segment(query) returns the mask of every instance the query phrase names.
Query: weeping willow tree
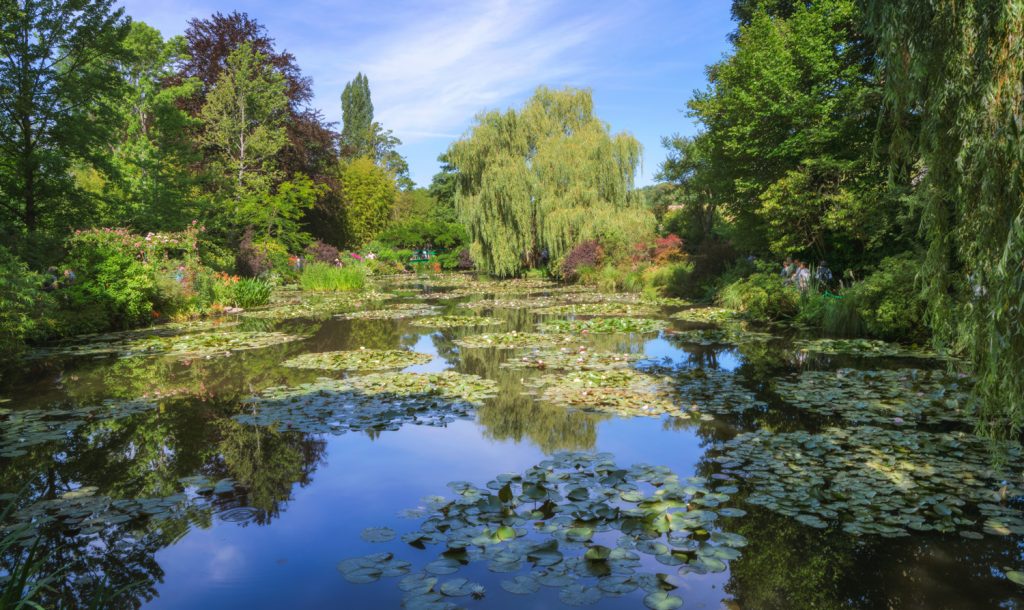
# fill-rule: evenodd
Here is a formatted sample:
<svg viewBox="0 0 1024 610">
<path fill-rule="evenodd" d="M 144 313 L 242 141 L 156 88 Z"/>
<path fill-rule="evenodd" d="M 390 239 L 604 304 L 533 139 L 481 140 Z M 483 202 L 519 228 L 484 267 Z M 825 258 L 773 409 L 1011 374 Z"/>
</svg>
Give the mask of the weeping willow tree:
<svg viewBox="0 0 1024 610">
<path fill-rule="evenodd" d="M 611 134 L 607 125 L 594 116 L 592 98 L 589 90 L 566 89 L 558 91 L 540 87 L 522 109 L 481 114 L 468 136 L 453 144 L 447 156 L 458 173 L 456 204 L 461 219 L 470 231 L 474 260 L 481 269 L 495 276 L 510 277 L 541 264 L 545 250 L 551 261 L 558 261 L 581 241 L 597 239 L 609 250 L 622 249 L 653 234 L 655 221 L 633 187 L 641 150 L 638 140 L 627 134 Z"/>
<path fill-rule="evenodd" d="M 1024 424 L 1024 169 L 1024 0 L 863 0 L 870 24 L 878 40 L 888 98 L 893 114 L 904 118 L 897 124 L 895 141 L 920 160 L 917 190 L 923 213 L 922 229 L 929 246 L 923 273 L 933 326 L 939 339 L 963 347 L 972 356 L 978 379 L 978 397 L 983 420 L 994 434 L 1018 434 Z"/>
</svg>

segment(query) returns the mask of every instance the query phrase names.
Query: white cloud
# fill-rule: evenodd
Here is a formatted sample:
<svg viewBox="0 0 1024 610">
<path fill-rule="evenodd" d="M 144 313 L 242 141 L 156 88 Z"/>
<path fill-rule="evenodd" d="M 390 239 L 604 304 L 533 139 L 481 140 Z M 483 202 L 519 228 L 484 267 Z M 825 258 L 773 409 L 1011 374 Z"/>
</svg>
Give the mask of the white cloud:
<svg viewBox="0 0 1024 610">
<path fill-rule="evenodd" d="M 588 70 L 585 54 L 578 52 L 614 24 L 607 11 L 590 10 L 588 15 L 575 17 L 558 14 L 559 3 L 548 0 L 511 1 L 503 0 L 438 9 L 418 14 L 382 31 L 371 33 L 345 52 L 351 59 L 345 63 L 352 73 L 337 82 L 338 90 L 359 70 L 368 75 L 377 119 L 406 141 L 433 138 L 452 138 L 465 129 L 476 112 L 497 106 L 540 85 L 564 82 Z"/>
</svg>

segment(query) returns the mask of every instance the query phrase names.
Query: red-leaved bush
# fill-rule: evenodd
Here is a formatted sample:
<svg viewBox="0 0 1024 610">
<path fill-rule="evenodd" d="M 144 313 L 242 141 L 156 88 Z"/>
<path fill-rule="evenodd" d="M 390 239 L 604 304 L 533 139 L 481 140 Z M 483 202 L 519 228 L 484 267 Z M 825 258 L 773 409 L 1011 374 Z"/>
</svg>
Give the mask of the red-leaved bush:
<svg viewBox="0 0 1024 610">
<path fill-rule="evenodd" d="M 254 242 L 254 233 L 252 228 L 247 228 L 240 242 L 236 256 L 236 265 L 240 274 L 247 277 L 257 277 L 268 271 L 272 268 L 272 262 L 266 252 L 258 247 Z"/>
<path fill-rule="evenodd" d="M 585 267 L 595 267 L 599 265 L 604 255 L 603 248 L 595 239 L 578 243 L 569 253 L 563 261 L 561 271 L 563 278 L 570 280 L 577 279 L 580 268 Z"/>
<path fill-rule="evenodd" d="M 331 265 L 335 264 L 335 261 L 339 259 L 339 250 L 333 246 L 320 240 L 316 240 L 306 248 L 306 258 L 308 262 L 319 262 Z"/>
<path fill-rule="evenodd" d="M 684 244 L 682 239 L 674 234 L 670 234 L 665 237 L 655 239 L 652 258 L 654 263 L 658 264 L 662 264 L 680 261 L 684 258 L 685 254 L 683 248 Z"/>
</svg>

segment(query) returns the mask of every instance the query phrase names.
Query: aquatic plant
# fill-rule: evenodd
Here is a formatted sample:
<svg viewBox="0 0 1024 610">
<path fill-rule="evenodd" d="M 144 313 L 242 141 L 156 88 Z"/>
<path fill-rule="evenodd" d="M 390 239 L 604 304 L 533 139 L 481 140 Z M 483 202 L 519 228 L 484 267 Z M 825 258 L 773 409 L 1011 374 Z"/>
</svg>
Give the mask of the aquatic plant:
<svg viewBox="0 0 1024 610">
<path fill-rule="evenodd" d="M 510 575 L 500 583 L 503 590 L 514 595 L 531 595 L 543 586 L 559 588 L 559 598 L 568 605 L 581 606 L 643 590 L 645 606 L 657 610 L 680 608 L 683 599 L 671 593 L 678 587 L 665 575 L 643 569 L 643 556 L 653 557 L 660 564 L 674 568 L 680 576 L 725 571 L 728 562 L 738 558 L 746 541 L 742 536 L 717 529 L 717 518 L 743 516 L 744 510 L 724 507 L 736 489 L 727 481 L 710 481 L 701 477 L 681 478 L 665 467 L 640 464 L 620 468 L 609 454 L 559 453 L 520 473 L 501 474 L 481 488 L 464 481 L 448 483 L 456 498 L 428 497 L 425 508 L 407 511 L 408 516 L 421 519 L 419 528 L 401 535 L 402 541 L 419 550 L 437 546 L 442 551 L 417 572 L 410 561 L 396 559 L 393 553 L 385 552 L 343 560 L 337 568 L 348 581 L 359 584 L 403 576 L 397 585 L 406 593 L 403 605 L 409 608 L 450 608 L 448 599 L 466 596 L 480 598 L 488 594 L 483 586 L 460 577 L 442 579 L 469 564 L 486 562 L 489 571 Z M 376 539 L 383 528 L 370 528 L 369 535 Z M 615 546 L 605 546 L 616 535 Z"/>
<path fill-rule="evenodd" d="M 431 355 L 404 350 L 384 350 L 361 349 L 357 350 L 311 353 L 301 354 L 282 363 L 286 367 L 326 370 L 376 370 L 402 368 L 410 366 L 429 363 L 433 358 Z"/>
<path fill-rule="evenodd" d="M 584 320 L 557 320 L 539 324 L 538 328 L 543 332 L 568 333 L 654 333 L 666 328 L 667 324 L 664 320 L 645 318 L 592 318 Z"/>
</svg>

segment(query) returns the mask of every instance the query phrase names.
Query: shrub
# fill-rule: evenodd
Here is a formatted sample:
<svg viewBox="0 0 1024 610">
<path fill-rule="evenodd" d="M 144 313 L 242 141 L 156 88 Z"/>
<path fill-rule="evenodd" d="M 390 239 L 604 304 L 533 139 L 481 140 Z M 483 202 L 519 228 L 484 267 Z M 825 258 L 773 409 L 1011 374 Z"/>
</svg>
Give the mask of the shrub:
<svg viewBox="0 0 1024 610">
<path fill-rule="evenodd" d="M 721 305 L 741 312 L 751 319 L 765 321 L 792 318 L 799 312 L 800 291 L 791 286 L 785 286 L 779 277 L 770 273 L 760 272 L 727 285 L 719 294 L 718 300 Z"/>
<path fill-rule="evenodd" d="M 475 269 L 475 265 L 469 248 L 462 248 L 459 252 L 458 256 L 457 269 L 466 271 Z"/>
<path fill-rule="evenodd" d="M 918 265 L 911 253 L 882 260 L 877 270 L 849 289 L 846 294 L 852 301 L 858 315 L 863 320 L 866 333 L 884 339 L 915 339 L 926 335 L 925 320 L 926 303 L 921 299 L 916 283 Z"/>
<path fill-rule="evenodd" d="M 681 296 L 693 298 L 703 298 L 715 292 L 716 279 L 736 264 L 737 254 L 731 243 L 719 240 L 710 239 L 702 242 L 695 253 L 689 259 L 693 264 L 691 271 L 681 278 L 683 283 L 675 288 L 674 292 Z"/>
<path fill-rule="evenodd" d="M 108 328 L 124 328 L 147 323 L 151 318 L 158 293 L 154 268 L 145 262 L 145 247 L 137 241 L 144 239 L 120 229 L 101 229 L 74 233 L 68 243 L 69 252 L 66 264 L 76 275 L 75 281 L 61 290 L 69 311 L 90 310 L 96 315 L 91 322 L 101 322 L 98 328 L 92 328 L 93 323 L 73 330 L 104 330 Z"/>
<path fill-rule="evenodd" d="M 861 337 L 866 333 L 863 320 L 856 309 L 855 302 L 848 294 L 822 294 L 815 291 L 807 291 L 801 295 L 798 314 L 796 320 L 801 325 L 822 329 L 827 335 L 850 337 Z"/>
<path fill-rule="evenodd" d="M 239 273 L 246 276 L 253 277 L 258 277 L 270 271 L 272 267 L 272 263 L 269 254 L 265 251 L 259 248 L 255 240 L 254 233 L 250 226 L 244 233 L 239 245 L 236 257 L 236 265 Z"/>
<path fill-rule="evenodd" d="M 693 264 L 689 262 L 681 262 L 667 265 L 653 266 L 642 271 L 642 276 L 645 292 L 652 293 L 652 296 L 679 297 L 684 296 L 680 289 L 688 284 L 688 275 L 693 271 Z"/>
<path fill-rule="evenodd" d="M 267 282 L 257 279 L 243 278 L 233 284 L 233 303 L 236 307 L 247 308 L 257 307 L 268 303 L 272 292 L 272 286 Z"/>
<path fill-rule="evenodd" d="M 320 240 L 316 240 L 307 247 L 305 253 L 307 263 L 319 262 L 324 264 L 333 265 L 335 261 L 340 259 L 340 254 L 337 248 Z"/>
<path fill-rule="evenodd" d="M 332 266 L 321 263 L 311 263 L 305 267 L 300 276 L 300 285 L 304 290 L 317 291 L 358 291 L 364 288 L 366 281 L 366 271 L 361 265 L 352 265 L 345 267 Z"/>
<path fill-rule="evenodd" d="M 43 277 L 31 272 L 26 264 L 2 246 L 0 246 L 0 353 L 10 353 L 20 350 L 25 341 L 38 337 L 45 332 L 42 313 L 51 305 L 50 300 L 42 288 Z"/>
<path fill-rule="evenodd" d="M 655 264 L 662 264 L 681 261 L 685 256 L 683 245 L 683 240 L 674 234 L 670 234 L 665 237 L 655 239 L 653 250 L 652 259 Z"/>
<path fill-rule="evenodd" d="M 604 256 L 603 247 L 595 240 L 589 240 L 577 244 L 565 257 L 561 265 L 561 274 L 564 279 L 572 281 L 580 278 L 580 271 L 582 267 L 596 268 L 600 264 Z"/>
</svg>

